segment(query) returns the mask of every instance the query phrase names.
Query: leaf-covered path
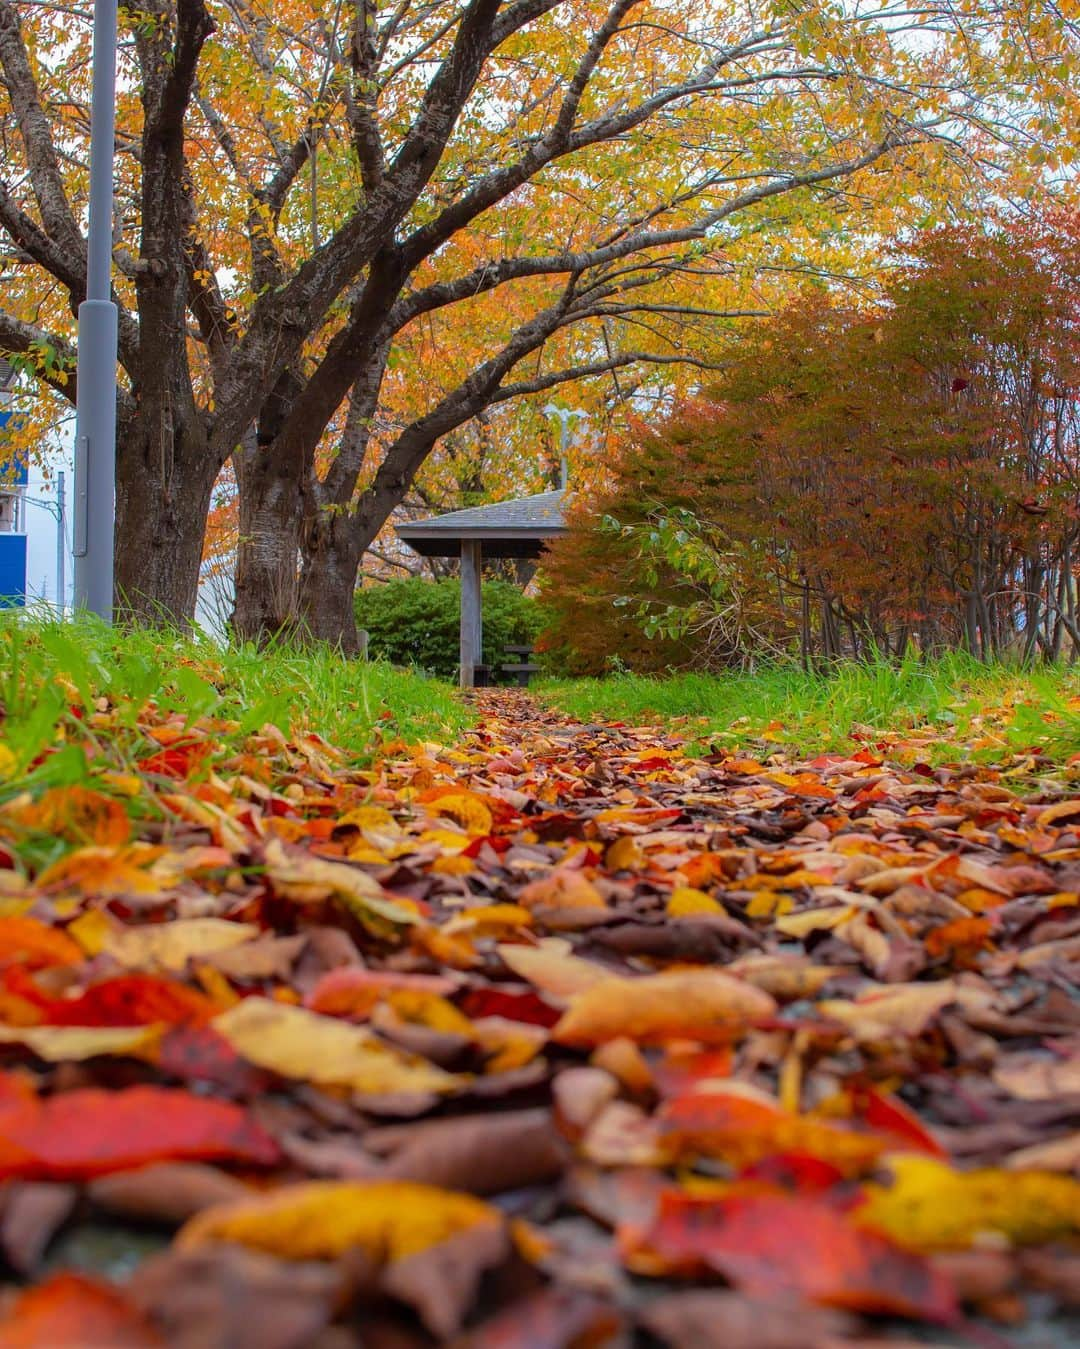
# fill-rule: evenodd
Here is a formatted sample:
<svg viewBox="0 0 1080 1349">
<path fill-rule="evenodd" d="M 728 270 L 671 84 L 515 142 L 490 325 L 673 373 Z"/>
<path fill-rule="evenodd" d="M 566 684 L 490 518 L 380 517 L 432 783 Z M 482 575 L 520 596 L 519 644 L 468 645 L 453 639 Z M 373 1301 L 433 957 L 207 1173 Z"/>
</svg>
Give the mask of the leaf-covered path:
<svg viewBox="0 0 1080 1349">
<path fill-rule="evenodd" d="M 215 725 L 143 718 L 140 758 L 121 772 L 91 724 L 93 782 L 12 798 L 0 812 L 0 1245 L 7 1268 L 0 1349 L 159 1345 L 226 1349 L 564 1349 L 658 1344 L 684 1349 L 833 1349 L 844 1344 L 1068 1344 L 1080 1275 L 1080 1004 L 1080 798 L 1061 779 L 1009 778 L 990 768 L 890 764 L 872 747 L 808 762 L 687 756 L 679 738 L 652 729 L 570 724 L 517 691 L 477 693 L 478 728 L 459 746 L 391 747 L 373 770 L 356 770 L 316 737 L 292 741 L 271 728 L 224 752 Z"/>
</svg>

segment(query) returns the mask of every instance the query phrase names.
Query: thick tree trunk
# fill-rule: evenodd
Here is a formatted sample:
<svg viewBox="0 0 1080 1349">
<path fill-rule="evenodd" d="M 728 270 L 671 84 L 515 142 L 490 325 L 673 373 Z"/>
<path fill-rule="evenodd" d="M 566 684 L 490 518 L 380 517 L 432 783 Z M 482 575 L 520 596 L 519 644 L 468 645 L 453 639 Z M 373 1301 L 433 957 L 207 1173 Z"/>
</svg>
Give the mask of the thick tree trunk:
<svg viewBox="0 0 1080 1349">
<path fill-rule="evenodd" d="M 293 632 L 297 617 L 297 579 L 303 499 L 298 473 L 276 443 L 238 451 L 234 457 L 239 485 L 239 518 L 233 628 L 236 635 L 245 640 L 264 641 L 280 633 Z"/>
<path fill-rule="evenodd" d="M 303 566 L 300 579 L 298 626 L 309 640 L 325 642 L 352 657 L 359 653 L 359 643 L 353 599 L 363 544 L 351 514 L 322 512 L 307 522 L 303 543 Z"/>
<path fill-rule="evenodd" d="M 166 441 L 159 430 L 151 435 L 142 417 L 118 428 L 115 549 L 115 580 L 117 613 L 139 623 L 189 625 L 194 618 L 206 522 L 218 466 L 208 451 L 202 420 L 174 421 Z"/>
</svg>

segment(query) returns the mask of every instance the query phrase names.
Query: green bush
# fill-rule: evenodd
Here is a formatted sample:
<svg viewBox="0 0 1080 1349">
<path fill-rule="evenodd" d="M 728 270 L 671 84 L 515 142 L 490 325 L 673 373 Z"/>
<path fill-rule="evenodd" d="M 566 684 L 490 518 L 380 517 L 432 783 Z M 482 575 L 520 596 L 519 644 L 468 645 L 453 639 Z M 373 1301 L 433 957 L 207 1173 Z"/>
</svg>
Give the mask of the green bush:
<svg viewBox="0 0 1080 1349">
<path fill-rule="evenodd" d="M 369 655 L 383 657 L 395 664 L 418 667 L 443 678 L 455 678 L 459 667 L 460 580 L 453 578 L 435 582 L 415 577 L 394 580 L 356 592 L 355 601 L 357 625 L 369 633 Z M 484 581 L 483 586 L 483 657 L 498 679 L 500 665 L 506 661 L 505 646 L 531 643 L 540 627 L 537 603 L 507 581 Z"/>
</svg>

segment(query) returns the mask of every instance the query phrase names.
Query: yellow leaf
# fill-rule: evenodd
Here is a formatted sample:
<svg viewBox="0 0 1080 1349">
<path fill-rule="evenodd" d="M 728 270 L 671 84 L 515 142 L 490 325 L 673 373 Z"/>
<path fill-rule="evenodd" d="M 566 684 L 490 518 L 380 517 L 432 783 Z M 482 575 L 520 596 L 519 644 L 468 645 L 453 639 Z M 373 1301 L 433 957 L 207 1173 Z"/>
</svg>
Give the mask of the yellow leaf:
<svg viewBox="0 0 1080 1349">
<path fill-rule="evenodd" d="M 100 948 L 128 969 L 141 969 L 155 966 L 178 972 L 184 970 L 189 959 L 207 956 L 239 945 L 258 936 L 260 930 L 256 925 L 213 918 L 194 918 L 138 927 L 110 926 L 104 935 Z"/>
<path fill-rule="evenodd" d="M 502 944 L 497 947 L 498 954 L 511 970 L 545 993 L 557 998 L 566 998 L 582 992 L 610 978 L 609 972 L 601 966 L 571 954 L 570 944 L 563 939 L 554 938 L 545 940 L 536 946 Z"/>
<path fill-rule="evenodd" d="M 770 994 L 719 971 L 694 969 L 633 978 L 609 977 L 573 997 L 569 1008 L 554 1029 L 551 1037 L 560 1043 L 594 1045 L 623 1035 L 642 1043 L 687 1038 L 701 1041 L 728 1040 L 733 1030 L 774 1014 L 777 1006 Z"/>
<path fill-rule="evenodd" d="M 10 749 L 0 742 L 0 781 L 6 780 L 14 775 L 18 767 L 18 761 Z"/>
<path fill-rule="evenodd" d="M 212 1025 L 248 1061 L 286 1077 L 308 1081 L 322 1085 L 346 1087 L 365 1094 L 446 1092 L 458 1086 L 458 1079 L 418 1057 L 404 1053 L 380 1041 L 369 1030 L 298 1007 L 263 998 L 247 998 L 213 1020 Z"/>
<path fill-rule="evenodd" d="M 71 922 L 66 929 L 68 935 L 73 938 L 88 956 L 95 956 L 105 948 L 107 938 L 113 931 L 114 925 L 107 915 L 97 908 L 91 908 Z"/>
<path fill-rule="evenodd" d="M 764 918 L 774 915 L 783 915 L 789 913 L 794 907 L 794 901 L 791 896 L 765 892 L 755 893 L 747 904 L 745 912 L 748 917 L 755 918 Z"/>
<path fill-rule="evenodd" d="M 449 933 L 468 931 L 479 936 L 501 932 L 508 928 L 532 926 L 533 919 L 529 911 L 518 905 L 509 903 L 497 903 L 491 905 L 470 907 L 463 910 L 443 926 L 443 931 Z"/>
<path fill-rule="evenodd" d="M 775 930 L 787 936 L 803 939 L 815 930 L 831 930 L 853 917 L 857 911 L 853 906 L 841 905 L 796 913 L 792 913 L 778 917 L 774 924 Z"/>
<path fill-rule="evenodd" d="M 340 826 L 354 826 L 362 830 L 370 828 L 385 831 L 400 832 L 400 827 L 386 807 L 372 804 L 354 808 L 345 813 L 336 823 Z"/>
<path fill-rule="evenodd" d="M 426 810 L 433 815 L 448 815 L 462 825 L 470 837 L 482 837 L 490 834 L 493 823 L 491 811 L 482 798 L 473 793 L 462 792 L 445 795 L 427 805 Z"/>
<path fill-rule="evenodd" d="M 48 1062 L 79 1061 L 99 1056 L 135 1054 L 148 1048 L 160 1038 L 164 1027 L 160 1024 L 131 1027 L 92 1027 L 70 1026 L 0 1027 L 0 1044 L 23 1044 L 39 1058 Z"/>
<path fill-rule="evenodd" d="M 190 1248 L 206 1242 L 231 1241 L 292 1260 L 335 1259 L 356 1247 L 376 1261 L 390 1264 L 421 1252 L 481 1223 L 501 1228 L 504 1219 L 496 1209 L 474 1197 L 429 1186 L 396 1181 L 348 1182 L 318 1182 L 282 1187 L 265 1196 L 211 1207 L 196 1215 L 180 1232 L 175 1241 L 180 1248 Z"/>
<path fill-rule="evenodd" d="M 635 838 L 630 835 L 623 835 L 612 843 L 607 849 L 605 855 L 605 866 L 612 871 L 626 870 L 631 871 L 637 870 L 644 866 L 646 861 L 645 855 Z"/>
<path fill-rule="evenodd" d="M 957 1172 L 939 1161 L 915 1155 L 903 1155 L 888 1159 L 894 1182 L 890 1185 L 866 1185 L 867 1202 L 856 1210 L 859 1221 L 886 1233 L 900 1243 L 918 1251 L 968 1247 L 985 1233 L 1000 1233 L 1016 1244 L 1035 1244 L 1080 1234 L 1080 1183 L 1070 1177 L 1039 1172 L 996 1169 Z"/>
<path fill-rule="evenodd" d="M 382 888 L 374 878 L 354 867 L 301 853 L 288 853 L 279 839 L 270 839 L 265 848 L 266 872 L 278 892 L 298 903 L 318 902 L 334 896 L 362 923 L 379 931 L 397 926 L 412 925 L 419 921 L 417 914 L 406 907 L 387 898 Z"/>
<path fill-rule="evenodd" d="M 678 886 L 673 891 L 667 902 L 666 909 L 668 916 L 674 918 L 695 916 L 703 914 L 724 914 L 725 910 L 718 901 L 703 891 L 690 886 Z"/>
<path fill-rule="evenodd" d="M 475 869 L 475 862 L 471 859 L 460 854 L 437 857 L 430 867 L 431 873 L 446 875 L 468 875 Z"/>
<path fill-rule="evenodd" d="M 417 841 L 422 844 L 436 843 L 445 854 L 454 855 L 462 852 L 469 847 L 470 841 L 469 837 L 465 834 L 444 828 L 425 830 L 419 837 Z M 415 850 L 407 845 L 401 849 L 401 855 L 405 855 Z"/>
<path fill-rule="evenodd" d="M 875 1040 L 894 1034 L 920 1035 L 945 1007 L 956 1002 L 966 1006 L 985 1006 L 992 1002 L 992 996 L 977 989 L 959 985 L 953 980 L 940 980 L 933 983 L 897 984 L 876 989 L 853 1002 L 845 1000 L 822 1000 L 816 1007 L 820 1014 L 841 1022 L 860 1040 Z"/>
</svg>

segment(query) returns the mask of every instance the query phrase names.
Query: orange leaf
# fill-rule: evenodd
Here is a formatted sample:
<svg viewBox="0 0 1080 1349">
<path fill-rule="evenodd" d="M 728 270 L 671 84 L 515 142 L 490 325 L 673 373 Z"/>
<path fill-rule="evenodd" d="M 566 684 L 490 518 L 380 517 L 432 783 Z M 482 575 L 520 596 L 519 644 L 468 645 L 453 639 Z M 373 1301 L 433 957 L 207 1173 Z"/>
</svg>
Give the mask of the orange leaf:
<svg viewBox="0 0 1080 1349">
<path fill-rule="evenodd" d="M 82 845 L 117 847 L 124 845 L 130 837 L 131 827 L 127 814 L 120 802 L 109 796 L 78 785 L 48 789 L 36 802 L 12 806 L 8 812 L 9 817 L 25 827 L 60 836 Z"/>
<path fill-rule="evenodd" d="M 61 930 L 27 917 L 0 918 L 0 964 L 18 963 L 28 969 L 38 969 L 50 966 L 81 963 L 84 958 L 83 950 Z"/>
<path fill-rule="evenodd" d="M 21 1292 L 0 1324 L 0 1349 L 160 1349 L 164 1342 L 150 1324 L 117 1288 L 76 1273 L 64 1272 L 53 1276 L 46 1282 Z"/>
<path fill-rule="evenodd" d="M 527 908 L 546 907 L 558 909 L 577 909 L 582 908 L 597 909 L 606 908 L 605 901 L 596 887 L 582 872 L 566 868 L 553 870 L 549 875 L 528 884 L 519 892 L 518 903 Z"/>
<path fill-rule="evenodd" d="M 701 1155 L 719 1158 L 738 1166 L 749 1165 L 775 1153 L 801 1153 L 832 1163 L 851 1175 L 864 1169 L 888 1150 L 889 1140 L 864 1134 L 818 1119 L 794 1114 L 767 1102 L 724 1090 L 694 1092 L 663 1104 L 656 1118 L 661 1138 L 675 1157 Z"/>
<path fill-rule="evenodd" d="M 335 1016 L 366 1017 L 379 1000 L 397 990 L 410 990 L 440 995 L 453 993 L 458 987 L 457 981 L 441 976 L 370 970 L 360 966 L 348 966 L 329 971 L 319 979 L 312 991 L 304 998 L 304 1005 L 312 1011 Z"/>
</svg>

